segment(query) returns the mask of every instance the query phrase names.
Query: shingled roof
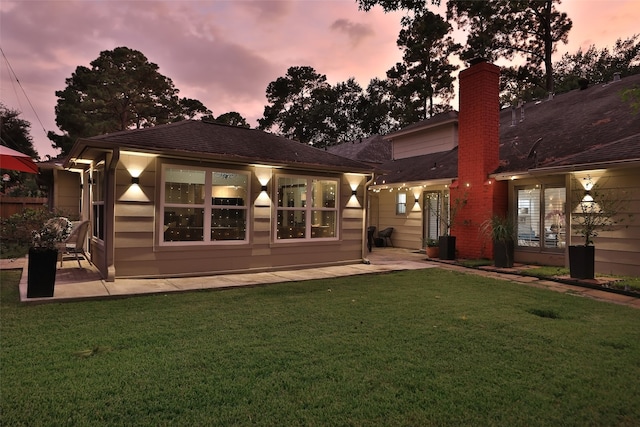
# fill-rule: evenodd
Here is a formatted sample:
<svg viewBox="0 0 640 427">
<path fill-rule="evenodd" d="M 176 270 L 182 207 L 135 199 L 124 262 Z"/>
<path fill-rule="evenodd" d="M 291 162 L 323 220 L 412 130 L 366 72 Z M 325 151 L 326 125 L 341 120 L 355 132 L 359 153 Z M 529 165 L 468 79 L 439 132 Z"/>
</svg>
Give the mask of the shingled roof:
<svg viewBox="0 0 640 427">
<path fill-rule="evenodd" d="M 524 118 L 519 108 L 515 112 L 515 124 L 511 108 L 503 109 L 500 115 L 500 165 L 495 174 L 514 174 L 565 168 L 580 169 L 635 163 L 640 164 L 640 114 L 634 113 L 630 105 L 622 100 L 621 93 L 627 89 L 640 86 L 640 75 L 633 75 L 612 83 L 595 85 L 584 90 L 575 90 L 543 101 L 524 105 Z M 376 184 L 411 182 L 444 179 L 455 179 L 457 175 L 457 147 L 449 151 L 397 160 L 388 160 L 380 165 L 380 169 L 386 171 L 385 175 L 376 179 Z M 429 125 L 428 120 L 407 127 L 398 132 L 422 128 Z"/>
<path fill-rule="evenodd" d="M 201 121 L 187 120 L 175 123 L 134 130 L 122 131 L 78 140 L 70 152 L 69 159 L 80 156 L 85 149 L 92 147 L 108 148 L 117 147 L 124 149 L 177 156 L 225 161 L 237 163 L 258 163 L 293 166 L 318 170 L 356 172 L 371 172 L 372 168 L 367 164 L 331 153 L 302 143 L 258 130 Z"/>
<path fill-rule="evenodd" d="M 605 162 L 627 162 L 633 159 L 640 161 L 640 114 L 634 114 L 629 104 L 622 100 L 621 93 L 626 89 L 640 85 L 640 75 L 634 75 L 612 83 L 595 85 L 584 90 L 575 90 L 538 103 L 532 103 L 524 105 L 524 120 L 520 121 L 520 110 L 516 110 L 516 124 L 512 125 L 512 109 L 506 109 L 501 112 L 500 129 L 500 154 L 501 164 L 497 172 L 518 172 L 550 167 L 576 165 L 586 165 Z"/>
<path fill-rule="evenodd" d="M 383 139 L 382 135 L 374 135 L 367 138 L 332 146 L 326 148 L 328 152 L 345 157 L 368 163 L 377 164 L 388 161 L 391 157 L 391 142 Z"/>
</svg>

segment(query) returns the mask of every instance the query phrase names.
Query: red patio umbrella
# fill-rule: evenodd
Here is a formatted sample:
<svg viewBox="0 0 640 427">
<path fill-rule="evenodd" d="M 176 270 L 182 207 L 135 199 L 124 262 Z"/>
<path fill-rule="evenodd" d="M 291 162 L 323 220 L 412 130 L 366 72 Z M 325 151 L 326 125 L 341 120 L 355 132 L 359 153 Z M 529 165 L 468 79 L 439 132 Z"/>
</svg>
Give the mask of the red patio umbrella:
<svg viewBox="0 0 640 427">
<path fill-rule="evenodd" d="M 3 145 L 0 145 L 0 169 L 4 169 L 38 174 L 38 167 L 31 158 L 27 155 L 9 148 Z"/>
</svg>

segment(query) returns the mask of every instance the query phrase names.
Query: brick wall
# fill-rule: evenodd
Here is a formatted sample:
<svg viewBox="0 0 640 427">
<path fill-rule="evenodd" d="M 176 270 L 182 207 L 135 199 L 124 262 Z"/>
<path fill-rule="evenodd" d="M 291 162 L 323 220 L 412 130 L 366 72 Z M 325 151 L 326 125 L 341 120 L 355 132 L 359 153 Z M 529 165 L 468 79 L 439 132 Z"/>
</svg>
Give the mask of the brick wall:
<svg viewBox="0 0 640 427">
<path fill-rule="evenodd" d="M 499 162 L 499 67 L 486 62 L 479 62 L 459 74 L 460 84 L 458 171 L 458 181 L 453 184 L 451 190 L 451 202 L 460 197 L 466 199 L 464 207 L 458 212 L 452 232 L 456 237 L 457 256 L 461 258 L 493 258 L 492 242 L 480 233 L 480 225 L 494 214 L 506 214 L 508 200 L 507 183 L 490 180 L 488 175 L 497 169 Z"/>
</svg>

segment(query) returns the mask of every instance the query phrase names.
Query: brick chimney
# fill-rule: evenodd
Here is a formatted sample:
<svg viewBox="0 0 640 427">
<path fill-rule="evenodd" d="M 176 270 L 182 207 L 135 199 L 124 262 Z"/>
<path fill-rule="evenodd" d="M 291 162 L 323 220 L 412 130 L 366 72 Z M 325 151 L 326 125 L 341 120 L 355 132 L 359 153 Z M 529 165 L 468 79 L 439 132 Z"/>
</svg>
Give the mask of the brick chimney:
<svg viewBox="0 0 640 427">
<path fill-rule="evenodd" d="M 450 204 L 454 204 L 456 199 L 465 199 L 466 203 L 458 212 L 451 235 L 456 236 L 457 257 L 462 258 L 493 258 L 493 243 L 480 233 L 480 226 L 486 220 L 497 214 L 502 215 L 506 213 L 508 204 L 507 183 L 503 181 L 498 182 L 488 177 L 499 167 L 499 121 L 500 117 L 499 94 L 500 68 L 483 60 L 475 60 L 470 67 L 459 73 L 459 135 L 458 158 L 458 180 L 451 185 Z"/>
</svg>

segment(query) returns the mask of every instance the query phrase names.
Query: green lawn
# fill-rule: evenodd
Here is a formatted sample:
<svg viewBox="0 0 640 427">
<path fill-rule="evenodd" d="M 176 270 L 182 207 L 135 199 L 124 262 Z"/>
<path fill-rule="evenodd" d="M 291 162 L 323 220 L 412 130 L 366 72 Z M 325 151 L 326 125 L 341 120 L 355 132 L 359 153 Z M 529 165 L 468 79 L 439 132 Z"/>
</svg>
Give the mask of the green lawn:
<svg viewBox="0 0 640 427">
<path fill-rule="evenodd" d="M 18 305 L 17 272 L 1 272 L 0 380 L 1 398 L 0 426 L 214 425 L 333 426 L 523 425 L 627 426 L 640 425 L 640 310 L 495 280 L 437 269 L 423 270 L 227 290 L 150 296 L 116 300 L 25 306 Z"/>
</svg>

